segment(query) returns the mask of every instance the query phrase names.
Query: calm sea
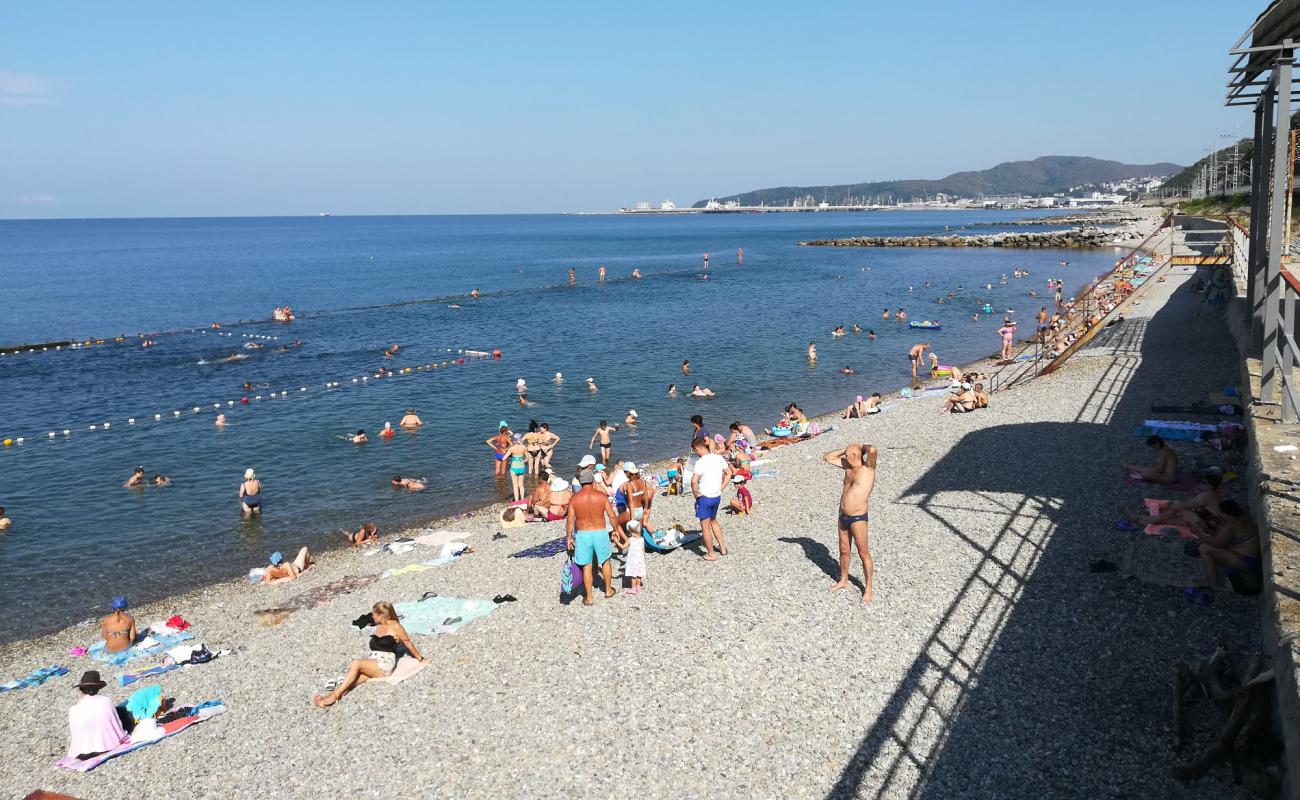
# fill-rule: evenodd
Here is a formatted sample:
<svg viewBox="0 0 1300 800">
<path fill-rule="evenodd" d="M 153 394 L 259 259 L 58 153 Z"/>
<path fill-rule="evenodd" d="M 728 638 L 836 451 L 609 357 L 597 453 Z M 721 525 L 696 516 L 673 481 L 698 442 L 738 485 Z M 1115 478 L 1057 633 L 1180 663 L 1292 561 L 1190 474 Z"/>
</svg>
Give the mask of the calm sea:
<svg viewBox="0 0 1300 800">
<path fill-rule="evenodd" d="M 1043 303 L 1025 295 L 1058 275 L 1074 288 L 1109 268 L 1115 252 L 800 248 L 798 240 L 856 234 L 917 234 L 1026 217 L 1025 212 L 884 212 L 671 217 L 531 216 L 0 221 L 1 344 L 108 336 L 103 346 L 0 356 L 0 437 L 25 441 L 0 449 L 0 501 L 15 523 L 0 539 L 0 602 L 9 620 L 0 637 L 13 640 L 99 614 L 114 593 L 143 601 L 246 572 L 278 548 L 338 546 L 339 531 L 372 519 L 384 528 L 466 510 L 508 496 L 508 484 L 493 480 L 486 440 L 500 419 L 522 432 L 530 419 L 548 422 L 562 438 L 554 463 L 572 470 L 599 419 L 620 420 L 635 407 L 642 424 L 614 436 L 616 457 L 646 462 L 683 451 L 694 412 L 719 431 L 735 418 L 762 428 L 791 400 L 813 413 L 843 406 L 859 393 L 894 391 L 907 380 L 905 351 L 920 335 L 880 318 L 882 309 L 906 307 L 912 318 L 939 317 L 945 330 L 925 334 L 946 364 L 969 361 L 996 351 L 1001 311 L 1012 307 L 1025 319 Z M 398 421 L 407 406 L 417 407 L 426 424 L 420 432 L 353 446 L 340 435 Z M 247 466 L 264 480 L 265 512 L 257 522 L 242 522 L 236 492 Z M 460 349 L 500 350 L 501 357 L 353 384 L 376 370 L 450 362 Z M 126 490 L 121 486 L 136 465 L 172 477 L 167 489 Z M 710 401 L 665 396 L 671 383 L 707 385 L 719 395 Z M 421 493 L 394 492 L 387 483 L 393 474 L 428 477 L 432 488 Z M 273 306 L 290 303 L 301 317 L 287 326 L 268 322 Z M 832 327 L 856 323 L 879 334 L 830 338 Z M 522 376 L 535 406 L 520 408 L 513 388 Z M 1014 267 L 1028 267 L 1033 277 L 998 284 Z M 212 425 L 216 403 L 232 422 L 223 432 Z M 812 368 L 803 355 L 814 338 L 821 358 Z M 957 301 L 941 306 L 934 299 L 960 287 Z M 151 348 L 141 347 L 140 332 L 160 332 Z M 999 313 L 972 321 L 985 300 Z M 302 348 L 280 353 L 273 349 L 298 338 Z M 710 253 L 709 280 L 701 280 L 703 253 Z M 595 283 L 601 264 L 610 270 L 607 285 Z M 394 342 L 402 348 L 393 360 L 380 352 Z M 577 268 L 578 287 L 567 287 L 568 268 Z M 217 362 L 235 351 L 249 357 L 234 363 Z M 679 371 L 683 358 L 694 365 L 689 379 Z"/>
</svg>

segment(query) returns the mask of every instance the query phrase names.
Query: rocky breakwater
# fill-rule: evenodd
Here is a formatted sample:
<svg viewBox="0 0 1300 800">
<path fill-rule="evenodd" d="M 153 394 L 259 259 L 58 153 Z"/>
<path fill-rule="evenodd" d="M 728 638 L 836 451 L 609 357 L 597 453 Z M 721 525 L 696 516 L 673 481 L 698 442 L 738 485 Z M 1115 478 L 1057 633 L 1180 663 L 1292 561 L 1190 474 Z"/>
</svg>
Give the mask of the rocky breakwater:
<svg viewBox="0 0 1300 800">
<path fill-rule="evenodd" d="M 1113 231 L 1106 231 L 1099 228 L 1087 227 L 1062 231 L 933 236 L 867 236 L 799 242 L 801 246 L 858 247 L 979 247 L 1068 249 L 1105 247 L 1111 244 L 1115 235 Z"/>
</svg>

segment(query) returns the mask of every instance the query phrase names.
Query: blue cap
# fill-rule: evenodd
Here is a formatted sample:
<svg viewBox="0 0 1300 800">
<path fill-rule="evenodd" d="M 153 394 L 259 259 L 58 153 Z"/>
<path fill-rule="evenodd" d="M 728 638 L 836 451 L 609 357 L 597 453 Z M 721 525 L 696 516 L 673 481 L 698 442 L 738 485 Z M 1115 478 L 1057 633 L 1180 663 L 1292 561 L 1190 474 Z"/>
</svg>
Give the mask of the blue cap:
<svg viewBox="0 0 1300 800">
<path fill-rule="evenodd" d="M 276 551 L 271 554 L 269 561 L 271 565 L 276 566 L 282 563 L 283 559 L 283 555 L 280 551 Z"/>
<path fill-rule="evenodd" d="M 508 426 L 505 420 L 501 420 L 498 424 L 498 429 L 501 428 L 508 428 Z"/>
<path fill-rule="evenodd" d="M 126 596 L 117 596 L 113 598 L 111 605 L 113 610 L 125 610 L 128 606 L 128 601 Z"/>
</svg>

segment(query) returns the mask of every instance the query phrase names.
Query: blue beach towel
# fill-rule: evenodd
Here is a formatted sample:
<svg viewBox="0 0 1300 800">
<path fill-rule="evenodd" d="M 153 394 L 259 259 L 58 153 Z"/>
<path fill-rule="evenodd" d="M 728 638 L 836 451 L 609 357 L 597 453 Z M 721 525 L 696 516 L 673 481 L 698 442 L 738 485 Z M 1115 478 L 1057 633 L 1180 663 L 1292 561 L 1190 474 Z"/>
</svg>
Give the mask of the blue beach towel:
<svg viewBox="0 0 1300 800">
<path fill-rule="evenodd" d="M 468 623 L 486 616 L 494 611 L 498 606 L 489 599 L 463 599 L 439 596 L 434 596 L 423 600 L 403 602 L 395 605 L 402 626 L 410 633 L 429 635 L 455 632 Z M 444 620 L 459 618 L 456 622 L 444 626 Z"/>
<path fill-rule="evenodd" d="M 566 537 L 561 537 L 554 540 L 542 543 L 533 547 L 510 554 L 509 558 L 547 558 L 567 551 L 566 542 Z"/>
<path fill-rule="evenodd" d="M 50 665 L 36 670 L 28 676 L 17 680 L 8 681 L 0 685 L 0 693 L 14 691 L 32 686 L 42 685 L 52 678 L 69 673 L 68 668 L 57 665 Z"/>
<path fill-rule="evenodd" d="M 123 651 L 115 653 L 105 653 L 105 642 L 101 641 L 91 645 L 88 649 L 88 654 L 93 660 L 116 666 L 121 666 L 136 658 L 154 654 L 178 644 L 183 641 L 194 638 L 194 634 L 187 632 L 173 634 L 159 634 L 152 637 L 158 644 L 141 650 L 139 643 Z"/>
<path fill-rule="evenodd" d="M 1145 438 L 1155 434 L 1168 441 L 1201 441 L 1204 432 L 1175 429 L 1155 428 L 1148 426 L 1140 426 L 1133 431 L 1133 436 Z"/>
<path fill-rule="evenodd" d="M 185 665 L 179 662 L 174 664 L 166 664 L 130 673 L 119 674 L 117 677 L 121 686 L 127 686 L 145 678 L 168 672 L 180 668 Z"/>
</svg>

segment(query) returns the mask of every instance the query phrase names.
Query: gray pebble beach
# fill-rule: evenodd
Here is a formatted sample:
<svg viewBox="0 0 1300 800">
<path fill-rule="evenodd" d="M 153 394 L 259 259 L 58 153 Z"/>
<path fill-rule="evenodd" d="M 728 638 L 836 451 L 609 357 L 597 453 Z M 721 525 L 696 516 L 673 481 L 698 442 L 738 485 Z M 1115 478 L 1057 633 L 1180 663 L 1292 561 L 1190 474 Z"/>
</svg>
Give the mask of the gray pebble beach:
<svg viewBox="0 0 1300 800">
<path fill-rule="evenodd" d="M 1237 381 L 1235 352 L 1219 313 L 1183 287 L 1190 276 L 1175 267 L 1167 282 L 1146 287 L 1120 324 L 1106 330 L 1058 372 L 993 396 L 990 409 L 962 415 L 941 414 L 942 396 L 893 401 L 889 412 L 864 420 L 822 420 L 835 430 L 768 455 L 778 475 L 753 480 L 754 517 L 721 517 L 731 554 L 709 564 L 689 548 L 649 556 L 645 593 L 582 604 L 558 602 L 561 555 L 536 560 L 506 555 L 563 535 L 563 523 L 529 524 L 498 540 L 494 509 L 431 527 L 462 531 L 476 551 L 447 566 L 385 579 L 266 628 L 252 613 L 345 575 L 367 575 L 434 557 L 430 547 L 402 556 L 330 551 L 298 581 L 272 587 L 228 582 L 134 611 L 142 623 L 180 612 L 209 647 L 237 652 L 148 680 L 184 705 L 219 697 L 229 713 L 81 775 L 52 767 L 67 747 L 67 715 L 81 671 L 100 666 L 67 653 L 98 636 L 95 624 L 0 649 L 0 677 L 15 678 L 54 662 L 73 671 L 44 685 L 0 695 L 0 788 L 14 798 L 40 787 L 84 798 L 267 797 L 419 797 L 864 798 L 1223 797 L 1231 788 L 1223 773 L 1186 785 L 1169 777 L 1169 674 L 1174 660 L 1208 654 L 1220 638 L 1253 645 L 1258 637 L 1257 604 L 1225 592 L 1208 608 L 1189 603 L 1180 590 L 1088 571 L 1092 560 L 1122 561 L 1127 539 L 1111 523 L 1167 491 L 1124 487 L 1119 463 L 1149 458 L 1141 440 L 1130 435 L 1154 402 L 1191 403 Z M 377 601 L 412 601 L 428 591 L 461 598 L 518 597 L 453 635 L 413 637 L 432 665 L 398 686 L 362 686 L 326 712 L 309 699 L 365 651 L 368 636 L 349 624 Z M 827 592 L 838 570 L 836 520 L 841 474 L 820 456 L 857 440 L 882 449 L 869 526 L 876 573 L 875 604 L 863 608 L 858 587 Z M 697 529 L 688 497 L 658 497 L 654 519 Z M 1185 459 L 1224 465 L 1221 452 L 1177 441 Z M 113 685 L 105 692 L 120 702 L 133 690 Z"/>
</svg>

